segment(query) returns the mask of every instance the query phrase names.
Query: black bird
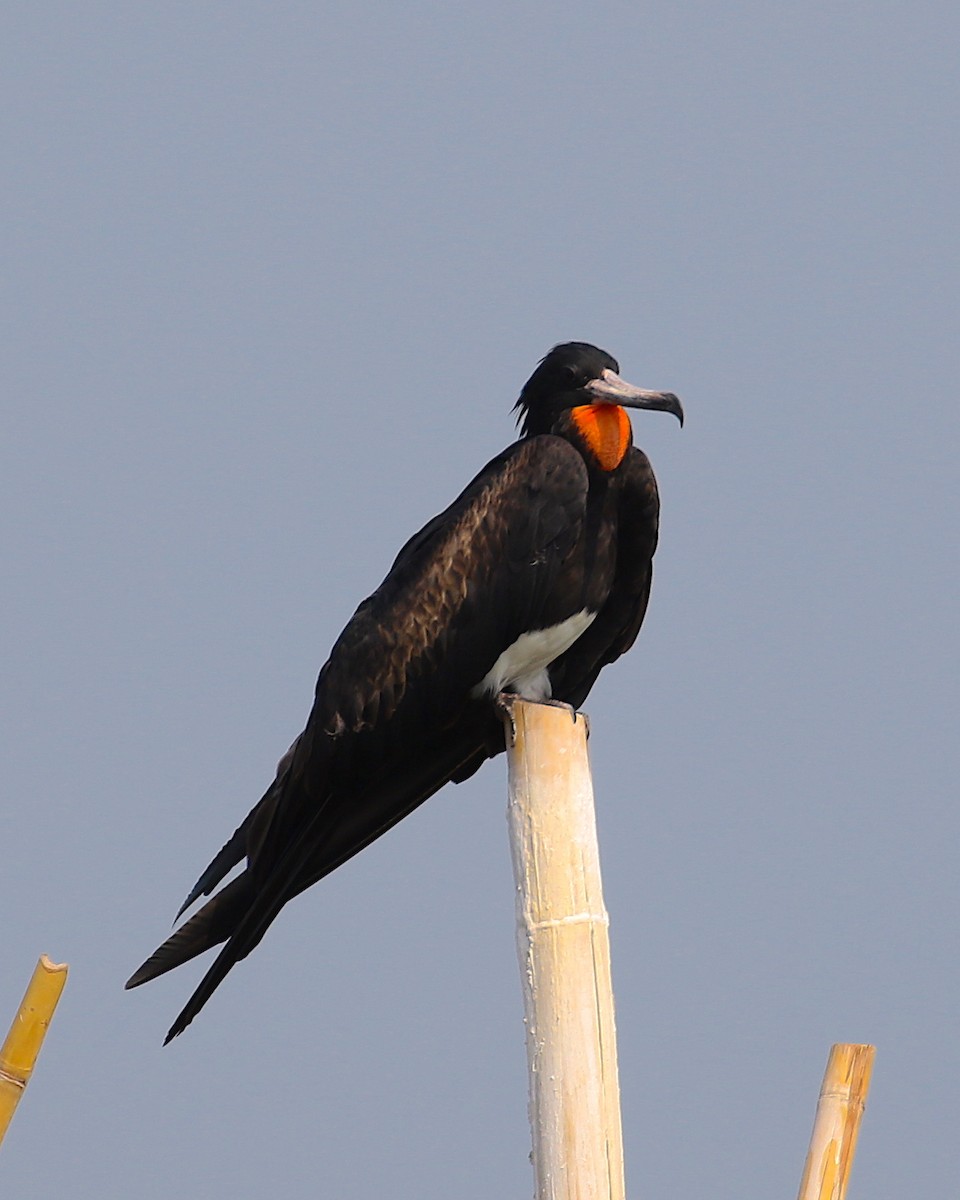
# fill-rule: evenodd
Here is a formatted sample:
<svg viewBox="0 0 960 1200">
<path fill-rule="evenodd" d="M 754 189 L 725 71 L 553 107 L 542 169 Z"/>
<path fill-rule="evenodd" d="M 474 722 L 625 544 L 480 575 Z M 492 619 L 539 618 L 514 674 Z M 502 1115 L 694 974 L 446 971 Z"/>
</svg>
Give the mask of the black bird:
<svg viewBox="0 0 960 1200">
<path fill-rule="evenodd" d="M 243 858 L 247 865 L 136 970 L 126 986 L 137 987 L 222 942 L 226 943 L 167 1035 L 167 1042 L 186 1029 L 234 964 L 251 952 L 286 903 L 359 852 L 451 780 L 461 782 L 504 748 L 503 726 L 494 702 L 501 692 L 581 706 L 603 666 L 621 656 L 635 640 L 647 607 L 660 504 L 649 459 L 634 446 L 626 407 L 662 410 L 684 418 L 676 395 L 640 389 L 621 380 L 617 361 L 593 345 L 575 342 L 555 346 L 542 360 L 516 401 L 522 437 L 485 466 L 455 501 L 406 542 L 380 587 L 362 603 L 336 642 L 319 676 L 313 707 L 304 730 L 280 762 L 274 782 L 201 876 L 178 914 L 215 888 Z"/>
</svg>

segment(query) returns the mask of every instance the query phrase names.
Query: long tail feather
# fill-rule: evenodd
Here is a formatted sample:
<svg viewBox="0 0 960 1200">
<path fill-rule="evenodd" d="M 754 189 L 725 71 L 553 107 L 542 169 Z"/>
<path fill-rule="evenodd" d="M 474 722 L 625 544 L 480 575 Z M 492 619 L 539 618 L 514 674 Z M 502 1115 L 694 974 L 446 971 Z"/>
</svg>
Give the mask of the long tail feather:
<svg viewBox="0 0 960 1200">
<path fill-rule="evenodd" d="M 247 854 L 247 832 L 257 808 L 255 808 L 227 841 L 201 875 L 187 896 L 176 915 L 175 921 L 179 920 L 185 911 L 202 895 L 209 895 L 221 881 Z"/>
<path fill-rule="evenodd" d="M 193 917 L 171 935 L 133 974 L 124 986 L 128 989 L 135 988 L 167 972 L 229 938 L 249 907 L 252 891 L 248 875 L 244 873 L 228 884 Z"/>
<path fill-rule="evenodd" d="M 255 822 L 260 818 L 261 812 L 269 806 L 275 805 L 282 792 L 282 788 L 301 737 L 298 737 L 278 763 L 276 777 L 261 799 L 253 808 L 203 872 L 187 896 L 176 915 L 175 921 L 202 895 L 210 895 L 227 874 L 249 854 L 249 834 Z"/>
<path fill-rule="evenodd" d="M 235 854 L 241 835 L 254 864 L 228 884 L 174 934 L 137 970 L 125 986 L 133 988 L 170 970 L 219 943 L 226 942 L 167 1033 L 164 1045 L 183 1032 L 198 1014 L 234 965 L 254 949 L 285 903 L 353 856 L 428 798 L 447 780 L 471 775 L 483 759 L 502 750 L 502 728 L 491 711 L 488 730 L 482 727 L 462 730 L 459 737 L 441 746 L 400 783 L 386 772 L 345 810 L 341 804 L 329 809 L 330 797 L 312 803 L 304 796 L 282 795 L 292 820 L 285 829 L 271 825 L 258 837 L 251 818 L 268 813 L 264 803 L 279 796 L 272 788 L 213 861 L 194 890 L 198 896 L 206 885 L 215 886 L 214 874 Z M 275 846 L 268 845 L 265 838 L 280 833 Z M 269 864 L 265 873 L 258 873 L 261 857 Z"/>
<path fill-rule="evenodd" d="M 313 840 L 308 837 L 285 854 L 264 885 L 248 900 L 246 910 L 231 932 L 229 939 L 172 1025 L 164 1040 L 164 1046 L 184 1031 L 198 1014 L 234 965 L 254 949 L 291 895 L 290 880 L 295 879 L 314 850 Z M 321 811 L 309 826 L 315 825 L 323 815 Z M 308 826 L 307 834 L 313 830 Z"/>
</svg>

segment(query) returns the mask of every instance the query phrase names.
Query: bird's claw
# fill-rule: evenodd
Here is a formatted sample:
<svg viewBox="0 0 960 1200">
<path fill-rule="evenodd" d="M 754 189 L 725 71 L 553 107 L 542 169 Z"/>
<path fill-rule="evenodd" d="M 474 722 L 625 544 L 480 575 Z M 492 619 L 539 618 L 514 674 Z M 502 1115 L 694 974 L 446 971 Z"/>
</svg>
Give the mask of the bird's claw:
<svg viewBox="0 0 960 1200">
<path fill-rule="evenodd" d="M 495 700 L 495 706 L 502 719 L 509 724 L 509 741 L 512 746 L 515 742 L 517 729 L 513 710 L 516 703 L 524 698 L 517 693 L 503 691 L 498 694 Z M 577 710 L 571 705 L 559 700 L 546 699 L 535 702 L 545 706 L 558 708 L 569 713 L 574 723 L 579 719 L 584 720 L 586 727 L 586 735 L 589 740 L 590 726 L 588 715 Z"/>
<path fill-rule="evenodd" d="M 509 734 L 508 739 L 509 743 L 512 747 L 516 742 L 517 728 L 513 710 L 515 702 L 520 698 L 516 693 L 500 692 L 495 699 L 495 706 L 502 719 L 509 725 Z"/>
</svg>

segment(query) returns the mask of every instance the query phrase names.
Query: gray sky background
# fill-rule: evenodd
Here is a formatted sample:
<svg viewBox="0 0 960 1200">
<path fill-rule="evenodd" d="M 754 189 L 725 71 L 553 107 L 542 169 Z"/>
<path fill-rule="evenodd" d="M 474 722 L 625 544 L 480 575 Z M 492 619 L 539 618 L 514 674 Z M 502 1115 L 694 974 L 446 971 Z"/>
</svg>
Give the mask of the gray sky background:
<svg viewBox="0 0 960 1200">
<path fill-rule="evenodd" d="M 307 714 L 317 671 L 345 619 L 381 578 L 399 545 L 514 436 L 510 407 L 537 359 L 557 340 L 591 339 L 617 355 L 626 378 L 681 394 L 688 426 L 653 413 L 633 422 L 662 484 L 663 528 L 652 607 L 637 648 L 603 676 L 588 704 L 618 1009 L 628 1181 L 632 1197 L 795 1195 L 827 1050 L 836 1039 L 878 1043 L 877 1065 L 850 1196 L 955 1195 L 960 1181 L 960 998 L 957 768 L 958 9 L 954 3 L 304 4 L 279 3 L 7 4 L 2 21 L 4 359 L 0 483 L 3 558 L 2 753 L 4 788 L 0 1018 L 5 1028 L 40 951 L 71 963 L 71 977 L 32 1084 L 0 1155 L 0 1184 L 11 1197 L 481 1197 L 530 1195 L 525 1065 L 501 758 L 467 785 L 449 790 L 287 910 L 182 1039 L 163 1051 L 161 1037 L 203 969 L 196 963 L 132 995 L 121 983 L 163 936 L 188 886 L 254 802 Z"/>
</svg>

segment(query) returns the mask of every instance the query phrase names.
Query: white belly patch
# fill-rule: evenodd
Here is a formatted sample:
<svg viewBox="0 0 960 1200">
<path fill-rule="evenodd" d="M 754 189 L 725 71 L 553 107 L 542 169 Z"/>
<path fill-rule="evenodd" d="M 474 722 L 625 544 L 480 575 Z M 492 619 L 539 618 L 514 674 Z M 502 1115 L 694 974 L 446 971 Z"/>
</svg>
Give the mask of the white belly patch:
<svg viewBox="0 0 960 1200">
<path fill-rule="evenodd" d="M 584 609 L 562 622 L 549 628 L 524 633 L 498 657 L 494 665 L 479 684 L 472 689 L 471 696 L 478 697 L 485 694 L 494 696 L 505 690 L 517 693 L 525 699 L 536 701 L 551 699 L 552 693 L 548 670 L 549 665 L 573 644 L 595 619 L 596 613 Z"/>
</svg>

